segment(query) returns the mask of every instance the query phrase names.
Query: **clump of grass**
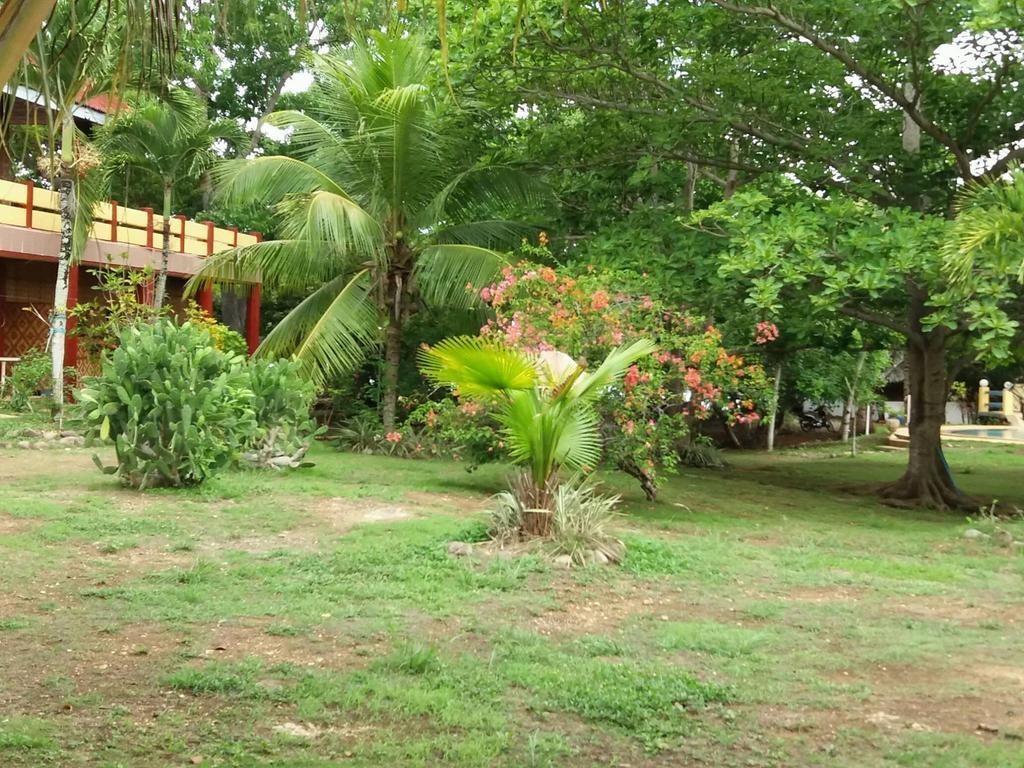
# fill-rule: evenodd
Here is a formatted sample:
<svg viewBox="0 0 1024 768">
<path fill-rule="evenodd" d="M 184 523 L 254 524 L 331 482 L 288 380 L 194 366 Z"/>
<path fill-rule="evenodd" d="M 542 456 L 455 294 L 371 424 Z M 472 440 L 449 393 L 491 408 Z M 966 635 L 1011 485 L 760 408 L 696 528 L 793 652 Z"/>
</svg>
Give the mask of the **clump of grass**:
<svg viewBox="0 0 1024 768">
<path fill-rule="evenodd" d="M 435 646 L 418 643 L 411 643 L 400 646 L 380 661 L 378 666 L 383 669 L 401 672 L 408 674 L 421 675 L 436 671 L 442 666 Z"/>
<path fill-rule="evenodd" d="M 14 631 L 26 628 L 30 626 L 31 622 L 26 618 L 14 616 L 15 617 L 4 618 L 0 619 L 0 632 L 7 631 Z"/>
<path fill-rule="evenodd" d="M 171 689 L 187 691 L 198 694 L 232 694 L 260 698 L 265 692 L 257 683 L 257 677 L 262 669 L 262 664 L 258 659 L 250 658 L 238 663 L 211 663 L 201 667 L 184 667 L 164 677 L 163 684 Z"/>
<path fill-rule="evenodd" d="M 615 510 L 620 501 L 620 496 L 601 496 L 595 487 L 585 482 L 574 480 L 560 485 L 555 494 L 552 527 L 552 549 L 557 554 L 568 555 L 576 565 L 586 563 L 592 552 L 602 553 L 610 562 L 617 562 L 622 559 L 623 547 L 621 542 L 613 538 L 609 529 L 617 514 Z"/>
</svg>

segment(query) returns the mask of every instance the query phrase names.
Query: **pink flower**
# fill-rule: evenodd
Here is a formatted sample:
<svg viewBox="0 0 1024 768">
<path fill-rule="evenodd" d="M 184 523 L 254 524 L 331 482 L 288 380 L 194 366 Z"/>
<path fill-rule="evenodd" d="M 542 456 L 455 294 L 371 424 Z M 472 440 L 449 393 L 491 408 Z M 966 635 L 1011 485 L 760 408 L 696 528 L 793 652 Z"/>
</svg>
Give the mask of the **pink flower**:
<svg viewBox="0 0 1024 768">
<path fill-rule="evenodd" d="M 597 311 L 603 310 L 609 306 L 609 297 L 607 291 L 599 290 L 592 295 L 590 305 L 592 310 Z"/>
<path fill-rule="evenodd" d="M 392 443 L 397 443 L 402 440 L 402 436 L 400 432 L 392 431 L 385 434 L 385 440 Z"/>
<path fill-rule="evenodd" d="M 480 292 L 480 298 L 485 302 L 491 301 L 492 296 L 492 291 L 490 287 L 484 287 Z"/>
</svg>

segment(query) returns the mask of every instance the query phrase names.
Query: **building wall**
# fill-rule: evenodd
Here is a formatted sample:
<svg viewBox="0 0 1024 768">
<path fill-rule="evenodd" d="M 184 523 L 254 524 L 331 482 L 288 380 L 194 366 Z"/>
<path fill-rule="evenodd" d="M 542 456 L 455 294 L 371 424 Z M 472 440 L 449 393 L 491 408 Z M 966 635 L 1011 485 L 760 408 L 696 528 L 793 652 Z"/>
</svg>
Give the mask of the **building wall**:
<svg viewBox="0 0 1024 768">
<path fill-rule="evenodd" d="M 10 259 L 0 259 L 0 356 L 19 357 L 34 348 L 40 349 L 45 346 L 48 336 L 48 318 L 53 306 L 53 295 L 56 278 L 56 263 Z M 103 301 L 103 295 L 96 289 L 98 282 L 91 267 L 80 265 L 78 302 Z M 179 313 L 185 305 L 183 297 L 185 280 L 169 276 L 167 302 Z M 94 373 L 98 367 L 98 361 L 83 353 L 80 357 L 79 368 L 85 373 Z"/>
</svg>

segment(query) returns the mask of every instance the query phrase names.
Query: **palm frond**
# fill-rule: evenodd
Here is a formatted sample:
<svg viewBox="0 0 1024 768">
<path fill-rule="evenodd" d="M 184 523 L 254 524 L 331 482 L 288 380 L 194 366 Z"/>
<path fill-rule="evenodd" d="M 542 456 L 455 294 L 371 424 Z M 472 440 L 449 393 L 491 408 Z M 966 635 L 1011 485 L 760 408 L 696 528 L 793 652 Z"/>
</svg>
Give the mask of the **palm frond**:
<svg viewBox="0 0 1024 768">
<path fill-rule="evenodd" d="M 330 250 L 348 257 L 359 257 L 366 261 L 381 263 L 384 252 L 384 233 L 379 222 L 353 200 L 347 196 L 321 190 L 304 195 L 297 195 L 289 197 L 279 203 L 276 210 L 282 220 L 281 233 L 284 239 L 304 242 L 311 251 Z"/>
<path fill-rule="evenodd" d="M 586 372 L 579 376 L 570 388 L 566 392 L 573 399 L 585 402 L 592 401 L 600 396 L 601 390 L 623 376 L 630 365 L 644 357 L 651 355 L 658 349 L 651 340 L 641 339 L 626 347 L 618 347 L 612 350 L 598 368 L 592 372 Z"/>
<path fill-rule="evenodd" d="M 603 443 L 599 429 L 600 419 L 597 413 L 591 408 L 583 406 L 574 408 L 560 420 L 560 426 L 554 451 L 557 462 L 573 470 L 592 471 L 598 466 L 603 450 Z"/>
<path fill-rule="evenodd" d="M 430 246 L 423 249 L 416 265 L 415 275 L 425 302 L 431 306 L 465 309 L 479 304 L 479 290 L 493 281 L 507 261 L 501 254 L 491 250 L 470 245 L 451 244 Z"/>
<path fill-rule="evenodd" d="M 467 223 L 480 218 L 482 212 L 509 212 L 532 207 L 546 201 L 548 194 L 546 186 L 536 178 L 522 171 L 501 165 L 479 165 L 459 173 L 446 184 L 423 209 L 417 224 L 424 227 L 434 226 L 438 222 L 446 222 L 451 226 Z"/>
<path fill-rule="evenodd" d="M 346 192 L 332 179 L 317 168 L 303 161 L 283 156 L 266 156 L 257 158 L 225 160 L 216 167 L 213 175 L 220 195 L 228 204 L 241 204 L 277 202 L 291 195 L 310 194 L 323 190 L 347 198 Z"/>
<path fill-rule="evenodd" d="M 419 349 L 418 359 L 421 370 L 426 377 L 437 384 L 453 387 L 463 396 L 486 398 L 508 392 L 531 389 L 537 376 L 532 360 L 522 352 L 479 337 L 459 336 L 446 339 L 432 347 Z"/>
<path fill-rule="evenodd" d="M 257 243 L 217 253 L 205 259 L 199 271 L 188 283 L 187 289 L 190 293 L 200 285 L 211 281 L 218 284 L 243 284 L 259 282 L 287 294 L 294 295 L 308 290 L 311 285 L 320 285 L 333 279 L 351 267 L 351 262 L 329 248 L 313 249 L 303 240 L 282 240 Z"/>
<path fill-rule="evenodd" d="M 261 344 L 257 353 L 262 356 L 273 357 L 291 356 L 300 362 L 307 377 L 321 388 L 330 377 L 350 371 L 361 363 L 368 349 L 380 342 L 380 318 L 372 296 L 372 281 L 367 269 L 352 275 L 340 276 L 324 285 L 293 309 L 271 332 Z"/>
</svg>

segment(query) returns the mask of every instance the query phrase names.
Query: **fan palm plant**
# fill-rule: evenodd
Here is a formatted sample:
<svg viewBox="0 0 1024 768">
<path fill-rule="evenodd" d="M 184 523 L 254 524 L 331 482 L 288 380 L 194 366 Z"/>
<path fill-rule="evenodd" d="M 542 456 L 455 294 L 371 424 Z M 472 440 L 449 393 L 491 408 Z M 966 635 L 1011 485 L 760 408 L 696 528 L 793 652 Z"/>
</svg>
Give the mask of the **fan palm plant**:
<svg viewBox="0 0 1024 768">
<path fill-rule="evenodd" d="M 587 471 L 597 466 L 602 452 L 600 420 L 592 405 L 609 386 L 622 377 L 631 364 L 655 351 L 654 343 L 642 339 L 628 346 L 614 349 L 595 370 L 587 371 L 562 352 L 546 352 L 536 356 L 478 337 L 461 336 L 449 339 L 420 351 L 420 366 L 423 373 L 435 383 L 452 387 L 461 397 L 493 403 L 512 461 L 525 465 L 527 482 L 518 484 L 519 501 L 525 509 L 551 510 L 554 495 L 558 487 L 560 466 L 575 471 Z M 525 533 L 544 533 L 527 529 Z"/>
<path fill-rule="evenodd" d="M 448 102 L 434 97 L 438 70 L 428 49 L 412 36 L 376 34 L 341 57 L 317 56 L 312 61 L 316 79 L 308 113 L 287 111 L 270 114 L 265 122 L 288 132 L 294 157 L 268 156 L 224 162 L 215 172 L 219 195 L 229 203 L 272 202 L 278 218 L 280 238 L 216 255 L 208 260 L 195 281 L 240 282 L 257 277 L 280 292 L 306 295 L 305 299 L 268 334 L 258 353 L 275 356 L 294 355 L 317 384 L 362 362 L 367 349 L 383 343 L 382 418 L 387 430 L 394 426 L 403 328 L 411 316 L 425 305 L 440 308 L 468 307 L 476 297 L 466 287 L 489 283 L 503 262 L 494 248 L 513 244 L 524 232 L 508 213 L 535 200 L 537 187 L 528 176 L 503 168 L 469 162 L 448 129 Z"/>
<path fill-rule="evenodd" d="M 161 100 L 148 100 L 120 115 L 105 128 L 99 141 L 108 170 L 132 169 L 150 175 L 160 182 L 162 189 L 162 260 L 157 274 L 153 305 L 158 309 L 162 306 L 165 296 L 170 247 L 170 222 L 175 184 L 182 181 L 197 180 L 219 159 L 214 146 L 220 140 L 232 142 L 241 138 L 241 132 L 237 125 L 228 121 L 211 121 L 207 118 L 205 105 L 186 90 L 174 88 Z"/>
</svg>

